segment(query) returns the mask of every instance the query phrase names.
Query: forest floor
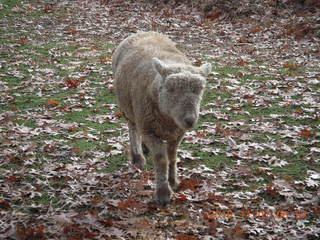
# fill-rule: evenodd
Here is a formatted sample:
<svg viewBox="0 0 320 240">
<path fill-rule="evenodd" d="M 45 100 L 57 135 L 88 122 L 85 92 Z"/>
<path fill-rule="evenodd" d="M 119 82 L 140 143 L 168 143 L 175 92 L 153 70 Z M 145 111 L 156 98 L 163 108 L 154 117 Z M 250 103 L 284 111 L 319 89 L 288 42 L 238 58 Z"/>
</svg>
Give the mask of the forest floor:
<svg viewBox="0 0 320 240">
<path fill-rule="evenodd" d="M 215 10 L 205 18 L 193 6 L 153 4 L 147 1 L 125 1 L 121 0 L 99 1 L 36 1 L 0 0 L 0 239 L 158 239 L 198 240 L 221 239 L 233 240 L 250 239 L 301 239 L 314 240 L 320 237 L 320 163 L 320 60 L 319 11 L 293 14 L 285 9 L 269 9 L 261 15 L 240 16 L 231 20 Z M 187 133 L 179 151 L 180 191 L 174 194 L 170 206 L 162 208 L 153 201 L 154 177 L 152 160 L 148 158 L 147 169 L 142 172 L 128 164 L 128 128 L 116 104 L 111 65 L 112 53 L 121 40 L 135 32 L 152 30 L 164 33 L 176 42 L 178 47 L 197 65 L 207 61 L 212 63 L 213 71 L 209 76 L 197 128 Z"/>
</svg>

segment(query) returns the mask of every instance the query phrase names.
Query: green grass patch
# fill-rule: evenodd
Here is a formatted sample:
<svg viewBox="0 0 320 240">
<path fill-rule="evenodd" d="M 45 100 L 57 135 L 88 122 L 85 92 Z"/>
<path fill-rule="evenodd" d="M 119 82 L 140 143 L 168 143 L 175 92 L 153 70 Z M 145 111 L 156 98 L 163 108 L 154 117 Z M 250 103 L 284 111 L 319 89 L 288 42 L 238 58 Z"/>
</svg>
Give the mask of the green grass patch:
<svg viewBox="0 0 320 240">
<path fill-rule="evenodd" d="M 72 141 L 68 143 L 74 148 L 81 149 L 79 150 L 83 153 L 90 150 L 94 150 L 100 147 L 99 142 L 87 140 L 88 139 L 75 139 Z"/>
<path fill-rule="evenodd" d="M 237 75 L 241 73 L 241 71 L 237 68 L 235 68 L 231 66 L 224 66 L 222 67 L 218 67 L 213 69 L 213 71 L 219 72 L 222 76 L 227 76 L 229 74 L 233 75 Z"/>
<path fill-rule="evenodd" d="M 100 172 L 110 172 L 118 170 L 122 168 L 126 163 L 128 161 L 125 156 L 120 155 L 118 156 L 114 156 L 107 158 L 107 161 L 106 166 L 104 169 L 97 171 Z"/>
<path fill-rule="evenodd" d="M 215 101 L 216 100 L 220 98 L 222 102 L 223 101 L 226 100 L 232 97 L 232 94 L 229 92 L 223 89 L 218 88 L 215 88 L 211 89 L 206 89 L 204 93 L 202 103 L 201 103 L 203 107 L 201 108 L 203 109 L 207 108 L 204 106 L 209 103 L 214 103 Z M 212 107 L 211 105 L 210 108 Z"/>
<path fill-rule="evenodd" d="M 258 80 L 262 81 L 271 80 L 275 78 L 273 76 L 263 75 L 248 74 L 244 74 L 246 75 L 240 76 L 241 83 L 244 84 L 248 82 L 250 82 L 254 80 Z"/>
<path fill-rule="evenodd" d="M 23 79 L 13 76 L 8 76 L 4 79 L 7 83 L 7 85 L 9 88 L 13 88 L 17 86 L 21 85 L 21 84 L 23 81 Z"/>
<path fill-rule="evenodd" d="M 8 103 L 1 107 L 0 112 L 0 113 L 3 112 L 10 110 L 28 110 L 32 109 L 35 111 L 36 108 L 44 105 L 45 103 L 43 98 L 35 96 L 36 95 L 27 95 L 23 96 L 16 96 L 13 101 Z M 15 93 L 16 93 L 16 91 L 12 91 Z"/>
<path fill-rule="evenodd" d="M 202 160 L 203 160 L 206 166 L 213 169 L 222 169 L 226 166 L 232 167 L 233 165 L 234 167 L 234 161 L 231 159 L 226 157 L 226 156 L 218 154 L 220 155 L 217 155 L 208 153 L 200 152 L 196 154 Z"/>
<path fill-rule="evenodd" d="M 256 107 L 249 104 L 247 104 L 244 109 L 250 113 L 250 118 L 254 118 L 264 116 L 268 116 L 272 114 L 285 114 L 288 110 L 289 109 L 279 106 L 278 106 L 275 104 L 271 106 L 265 107 Z"/>
<path fill-rule="evenodd" d="M 99 46 L 99 49 L 102 50 L 107 50 L 112 49 L 116 47 L 114 44 L 103 44 Z"/>
<path fill-rule="evenodd" d="M 1 18 L 7 16 L 17 15 L 18 13 L 14 11 L 11 10 L 16 7 L 20 7 L 21 5 L 21 1 L 19 0 L 1 0 L 0 2 L 3 6 L 3 9 L 0 9 L 0 16 Z"/>
</svg>

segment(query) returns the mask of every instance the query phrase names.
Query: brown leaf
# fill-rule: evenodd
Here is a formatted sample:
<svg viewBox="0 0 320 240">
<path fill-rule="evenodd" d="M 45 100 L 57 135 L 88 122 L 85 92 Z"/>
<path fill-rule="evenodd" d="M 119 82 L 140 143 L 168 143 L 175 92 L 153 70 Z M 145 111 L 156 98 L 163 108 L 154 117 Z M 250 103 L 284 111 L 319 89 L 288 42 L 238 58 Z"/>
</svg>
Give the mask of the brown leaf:
<svg viewBox="0 0 320 240">
<path fill-rule="evenodd" d="M 250 99 L 255 98 L 255 95 L 247 94 L 243 95 L 243 98 L 246 99 Z"/>
<path fill-rule="evenodd" d="M 235 159 L 241 159 L 240 155 L 236 153 L 232 153 L 232 158 Z"/>
<path fill-rule="evenodd" d="M 187 235 L 179 235 L 175 236 L 175 239 L 180 240 L 198 240 L 198 238 L 193 236 Z"/>
<path fill-rule="evenodd" d="M 127 200 L 123 201 L 122 201 L 118 203 L 118 208 L 123 209 L 121 210 L 126 210 L 130 209 L 137 208 L 139 207 L 139 203 L 134 200 L 130 199 Z"/>
<path fill-rule="evenodd" d="M 55 144 L 53 143 L 49 144 L 46 144 L 43 148 L 43 150 L 49 153 L 52 153 L 56 151 L 56 149 L 57 149 Z"/>
<path fill-rule="evenodd" d="M 306 128 L 305 128 L 299 132 L 298 135 L 298 136 L 305 137 L 310 137 L 315 136 L 315 132 L 313 132 Z"/>
<path fill-rule="evenodd" d="M 80 83 L 80 79 L 75 80 L 69 79 L 67 79 L 63 82 L 65 82 L 68 88 L 74 88 L 78 87 L 78 86 Z"/>
<path fill-rule="evenodd" d="M 24 37 L 20 38 L 20 39 L 15 42 L 22 45 L 25 45 L 30 41 L 25 37 Z"/>
<path fill-rule="evenodd" d="M 211 214 L 205 213 L 204 212 L 203 217 L 205 220 L 209 220 L 210 221 L 214 219 L 214 216 Z"/>
<path fill-rule="evenodd" d="M 274 187 L 270 185 L 269 184 L 266 188 L 265 193 L 273 197 L 274 197 L 274 198 L 279 196 L 279 192 L 278 189 L 277 189 Z"/>
<path fill-rule="evenodd" d="M 72 126 L 68 127 L 68 129 L 69 132 L 76 131 L 79 129 L 79 128 L 75 126 Z"/>
<path fill-rule="evenodd" d="M 0 199 L 0 209 L 9 209 L 10 207 L 10 205 L 8 201 L 4 199 Z"/>
<path fill-rule="evenodd" d="M 38 227 L 29 226 L 27 227 L 20 224 L 17 224 L 16 227 L 16 233 L 19 237 L 19 239 L 44 239 L 45 237 L 44 233 L 45 233 L 46 228 L 44 225 L 36 226 Z"/>
<path fill-rule="evenodd" d="M 115 117 L 118 119 L 122 118 L 123 116 L 124 115 L 120 112 L 116 112 L 118 113 L 115 113 Z"/>
<path fill-rule="evenodd" d="M 217 223 L 216 219 L 211 219 L 213 220 L 209 222 L 209 225 L 207 229 L 206 230 L 207 233 L 212 236 L 215 236 L 217 232 Z"/>
<path fill-rule="evenodd" d="M 310 33 L 314 32 L 314 28 L 308 25 L 305 25 L 301 24 L 303 25 L 298 25 L 288 29 L 286 32 L 287 35 L 292 35 L 297 39 L 301 39 L 303 38 Z"/>
<path fill-rule="evenodd" d="M 225 131 L 224 130 L 221 126 L 221 124 L 217 123 L 215 127 L 215 132 L 219 134 L 221 134 Z"/>
<path fill-rule="evenodd" d="M 57 100 L 49 99 L 48 98 L 47 102 L 54 105 L 59 105 L 61 102 Z"/>
<path fill-rule="evenodd" d="M 248 99 L 247 102 L 247 104 L 252 105 L 254 104 L 254 100 L 250 99 Z"/>
<path fill-rule="evenodd" d="M 185 194 L 181 193 L 177 196 L 179 197 L 176 197 L 176 201 L 186 201 L 187 200 L 187 196 Z"/>
<path fill-rule="evenodd" d="M 99 223 L 106 227 L 109 227 L 113 225 L 113 222 L 110 220 L 98 220 Z"/>
<path fill-rule="evenodd" d="M 242 58 L 237 60 L 237 64 L 240 66 L 244 66 L 248 65 L 248 62 L 244 60 Z"/>
<path fill-rule="evenodd" d="M 238 40 L 239 43 L 254 43 L 252 41 L 246 38 L 242 37 L 241 36 Z"/>
<path fill-rule="evenodd" d="M 70 28 L 69 31 L 70 34 L 74 35 L 78 33 L 78 31 L 76 29 L 72 28 Z"/>
<path fill-rule="evenodd" d="M 16 183 L 22 180 L 22 177 L 17 175 L 11 175 L 6 177 L 9 182 L 12 183 Z"/>
<path fill-rule="evenodd" d="M 72 224 L 64 227 L 63 232 L 63 233 L 69 237 L 68 239 L 93 239 L 96 237 L 96 233 L 91 232 L 84 226 L 82 226 L 78 224 Z"/>
<path fill-rule="evenodd" d="M 199 66 L 200 67 L 203 63 L 201 59 L 197 59 L 194 63 L 195 66 Z"/>
<path fill-rule="evenodd" d="M 194 191 L 196 190 L 196 188 L 200 187 L 200 182 L 196 181 L 198 180 L 186 179 L 182 179 L 182 180 L 179 186 L 179 189 L 190 189 Z"/>
<path fill-rule="evenodd" d="M 248 53 L 249 54 L 253 54 L 255 50 L 255 49 L 249 46 L 242 46 L 242 52 Z"/>
<path fill-rule="evenodd" d="M 242 106 L 231 106 L 230 109 L 234 111 L 241 111 L 242 110 Z"/>
<path fill-rule="evenodd" d="M 72 152 L 77 154 L 81 154 L 81 152 L 82 152 L 80 148 L 74 148 L 76 147 L 72 148 L 71 149 Z"/>
<path fill-rule="evenodd" d="M 222 12 L 222 10 L 218 8 L 214 8 L 210 11 L 205 11 L 204 15 L 206 16 L 204 17 L 210 20 L 213 21 L 220 17 L 220 16 Z"/>
<path fill-rule="evenodd" d="M 207 134 L 208 136 L 209 131 L 205 130 L 200 130 L 196 132 L 196 136 L 200 138 L 206 138 Z"/>
<path fill-rule="evenodd" d="M 248 31 L 251 33 L 257 33 L 262 31 L 263 29 L 259 26 L 255 26 L 253 27 Z"/>
<path fill-rule="evenodd" d="M 238 224 L 233 228 L 229 229 L 225 229 L 224 232 L 226 236 L 225 240 L 243 240 L 247 239 L 247 234 L 245 230 L 243 229 L 242 228 L 240 224 Z"/>
<path fill-rule="evenodd" d="M 301 109 L 296 109 L 294 112 L 294 114 L 299 115 L 303 115 L 304 111 Z"/>
<path fill-rule="evenodd" d="M 101 58 L 99 59 L 101 64 L 111 64 L 112 60 L 112 56 L 108 56 L 110 55 L 106 56 L 99 57 Z"/>
<path fill-rule="evenodd" d="M 53 7 L 51 6 L 53 5 L 47 5 L 43 8 L 43 12 L 48 13 L 53 13 L 54 11 Z"/>
<path fill-rule="evenodd" d="M 315 217 L 319 217 L 320 215 L 320 207 L 312 207 L 309 209 L 313 212 L 312 213 Z"/>
<path fill-rule="evenodd" d="M 284 64 L 283 67 L 286 68 L 290 69 L 291 70 L 295 70 L 300 67 L 295 63 L 291 62 L 288 62 Z"/>
</svg>

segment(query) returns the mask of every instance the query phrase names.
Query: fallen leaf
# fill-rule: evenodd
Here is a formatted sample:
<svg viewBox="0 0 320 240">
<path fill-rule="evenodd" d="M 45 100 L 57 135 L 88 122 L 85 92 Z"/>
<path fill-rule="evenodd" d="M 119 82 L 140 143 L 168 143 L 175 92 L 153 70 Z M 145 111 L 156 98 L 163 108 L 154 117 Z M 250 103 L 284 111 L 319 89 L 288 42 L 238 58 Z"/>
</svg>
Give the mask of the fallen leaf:
<svg viewBox="0 0 320 240">
<path fill-rule="evenodd" d="M 179 235 L 175 236 L 175 239 L 180 240 L 198 240 L 198 238 L 193 236 L 187 235 Z"/>
<path fill-rule="evenodd" d="M 247 232 L 242 228 L 241 224 L 237 224 L 234 228 L 224 229 L 224 232 L 226 236 L 225 240 L 243 240 L 247 239 Z"/>
<path fill-rule="evenodd" d="M 306 128 L 302 129 L 298 134 L 298 136 L 305 137 L 310 137 L 315 136 L 315 133 Z"/>
<path fill-rule="evenodd" d="M 48 98 L 47 102 L 54 105 L 59 105 L 61 102 L 57 100 L 49 99 Z"/>
<path fill-rule="evenodd" d="M 30 41 L 25 37 L 21 38 L 15 42 L 18 42 L 16 43 L 23 45 L 25 45 Z"/>
<path fill-rule="evenodd" d="M 79 80 L 66 79 L 65 82 L 68 88 L 74 88 L 78 87 L 79 83 L 80 85 L 80 80 L 78 79 Z"/>
<path fill-rule="evenodd" d="M 238 40 L 239 43 L 254 43 L 252 41 L 244 37 L 240 37 Z"/>
<path fill-rule="evenodd" d="M 176 197 L 176 200 L 179 201 L 186 201 L 187 200 L 187 196 L 185 194 L 181 193 L 177 196 L 179 197 Z"/>
<path fill-rule="evenodd" d="M 11 207 L 9 202 L 8 201 L 4 199 L 0 199 L 0 209 L 9 209 Z"/>
<path fill-rule="evenodd" d="M 118 120 L 119 119 L 123 117 L 123 114 L 119 112 L 117 112 L 116 114 L 115 112 L 115 116 Z"/>
<path fill-rule="evenodd" d="M 282 66 L 291 70 L 295 70 L 299 68 L 299 67 L 296 63 L 290 62 L 288 62 L 286 63 Z"/>
<path fill-rule="evenodd" d="M 242 59 L 238 59 L 237 64 L 240 66 L 244 66 L 248 65 L 248 62 L 244 60 L 241 58 Z"/>
<path fill-rule="evenodd" d="M 69 31 L 70 34 L 74 35 L 78 33 L 78 31 L 76 29 L 72 28 L 70 28 Z"/>
<path fill-rule="evenodd" d="M 194 191 L 199 187 L 200 187 L 200 182 L 196 181 L 198 180 L 188 179 L 182 179 L 179 186 L 179 189 L 190 189 Z"/>
<path fill-rule="evenodd" d="M 124 201 L 122 201 L 118 203 L 117 207 L 121 209 L 126 210 L 131 209 L 138 208 L 140 207 L 139 203 L 134 200 L 130 199 Z"/>
</svg>

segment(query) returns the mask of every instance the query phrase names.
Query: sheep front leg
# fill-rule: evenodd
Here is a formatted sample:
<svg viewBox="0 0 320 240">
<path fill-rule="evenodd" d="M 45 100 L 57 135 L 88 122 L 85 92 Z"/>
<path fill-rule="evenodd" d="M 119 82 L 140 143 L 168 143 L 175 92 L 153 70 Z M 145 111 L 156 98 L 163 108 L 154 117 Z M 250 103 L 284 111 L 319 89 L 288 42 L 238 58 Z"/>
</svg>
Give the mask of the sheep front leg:
<svg viewBox="0 0 320 240">
<path fill-rule="evenodd" d="M 169 165 L 167 153 L 167 147 L 165 143 L 160 139 L 154 136 L 144 136 L 144 141 L 148 148 L 151 152 L 155 167 L 156 173 L 156 194 L 155 192 L 156 199 L 162 206 L 166 206 L 170 201 L 172 191 L 169 185 L 168 178 L 168 169 Z"/>
<path fill-rule="evenodd" d="M 177 177 L 177 150 L 182 138 L 182 136 L 175 141 L 172 141 L 168 142 L 167 150 L 169 161 L 169 181 L 170 185 L 173 190 L 176 190 L 179 184 L 179 181 Z"/>
<path fill-rule="evenodd" d="M 143 169 L 145 164 L 145 159 L 142 152 L 141 141 L 141 136 L 137 131 L 136 126 L 131 122 L 129 122 L 129 129 L 130 143 L 131 159 L 132 163 L 141 169 Z"/>
</svg>

